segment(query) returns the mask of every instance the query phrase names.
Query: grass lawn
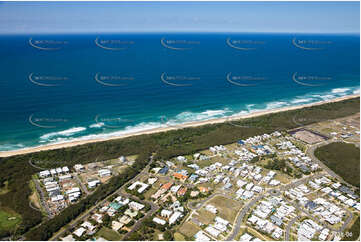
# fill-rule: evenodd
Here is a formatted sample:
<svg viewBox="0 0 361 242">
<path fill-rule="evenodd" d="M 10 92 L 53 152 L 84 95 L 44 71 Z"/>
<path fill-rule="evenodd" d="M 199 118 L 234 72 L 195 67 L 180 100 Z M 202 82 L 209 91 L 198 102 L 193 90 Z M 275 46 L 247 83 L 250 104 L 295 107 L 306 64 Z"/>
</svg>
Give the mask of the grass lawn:
<svg viewBox="0 0 361 242">
<path fill-rule="evenodd" d="M 13 211 L 9 209 L 5 208 L 1 208 L 0 211 L 0 230 L 3 231 L 11 231 L 15 229 L 16 225 L 20 223 L 21 221 L 21 216 Z"/>
<path fill-rule="evenodd" d="M 202 229 L 198 226 L 189 221 L 187 222 L 186 222 L 180 227 L 179 232 L 186 236 L 190 238 L 194 238 L 193 237 L 197 232 L 201 230 Z"/>
<path fill-rule="evenodd" d="M 275 171 L 276 173 L 275 179 L 279 180 L 282 183 L 286 184 L 290 182 L 291 182 L 292 178 L 291 176 L 290 178 L 290 176 L 286 174 L 281 172 L 282 171 Z"/>
<path fill-rule="evenodd" d="M 174 234 L 174 240 L 177 241 L 185 241 L 185 238 L 181 233 L 177 232 L 175 233 Z"/>
<path fill-rule="evenodd" d="M 126 156 L 126 159 L 129 161 L 135 161 L 137 159 L 138 155 L 129 155 L 131 156 Z"/>
<path fill-rule="evenodd" d="M 319 197 L 320 197 L 320 193 L 319 195 L 318 192 L 313 192 L 311 193 L 306 196 L 309 200 L 311 200 L 312 201 Z"/>
<path fill-rule="evenodd" d="M 231 199 L 221 196 L 217 196 L 213 198 L 207 203 L 214 205 L 217 209 L 218 211 L 217 216 L 219 216 L 224 219 L 225 219 L 231 223 L 233 223 L 233 222 L 236 217 L 238 212 L 241 207 L 240 203 Z"/>
<path fill-rule="evenodd" d="M 354 145 L 340 142 L 335 142 L 324 146 L 320 147 L 315 150 L 315 156 L 336 173 L 341 176 L 344 180 L 352 185 L 359 187 L 360 185 L 360 149 Z"/>
<path fill-rule="evenodd" d="M 96 237 L 101 237 L 107 240 L 114 241 L 118 241 L 122 240 L 122 236 L 117 232 L 109 228 L 103 227 L 97 232 Z"/>
<path fill-rule="evenodd" d="M 214 163 L 215 163 L 215 161 L 211 159 L 207 159 L 209 160 L 200 160 L 196 162 L 195 163 L 201 168 L 205 168 L 203 167 L 209 166 Z"/>
</svg>

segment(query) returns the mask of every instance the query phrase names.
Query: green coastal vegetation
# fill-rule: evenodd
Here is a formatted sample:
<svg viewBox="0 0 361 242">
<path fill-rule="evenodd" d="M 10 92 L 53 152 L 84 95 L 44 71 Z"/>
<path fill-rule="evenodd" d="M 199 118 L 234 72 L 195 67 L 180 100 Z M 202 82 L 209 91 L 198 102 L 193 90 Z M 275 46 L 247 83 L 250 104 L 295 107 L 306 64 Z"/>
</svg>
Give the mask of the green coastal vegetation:
<svg viewBox="0 0 361 242">
<path fill-rule="evenodd" d="M 315 151 L 315 156 L 320 160 L 332 170 L 343 178 L 346 182 L 359 188 L 360 184 L 360 149 L 353 144 L 344 143 L 340 142 L 334 142 L 318 148 Z"/>
<path fill-rule="evenodd" d="M 187 128 L 152 134 L 148 134 L 96 143 L 92 143 L 78 146 L 9 157 L 0 158 L 0 189 L 6 189 L 6 194 L 0 194 L 0 205 L 21 215 L 21 221 L 16 230 L 0 228 L 0 236 L 4 237 L 25 234 L 25 240 L 47 240 L 57 231 L 99 201 L 107 197 L 139 173 L 149 163 L 149 157 L 153 154 L 155 159 L 167 159 L 175 156 L 190 154 L 207 148 L 214 145 L 229 144 L 248 137 L 265 133 L 269 133 L 277 130 L 281 131 L 299 127 L 300 123 L 294 122 L 294 117 L 303 117 L 303 125 L 326 120 L 348 116 L 359 112 L 360 106 L 359 97 L 347 100 L 277 113 L 269 114 L 242 120 Z M 32 192 L 29 185 L 32 175 L 41 171 L 30 164 L 32 163 L 47 169 L 62 166 L 72 166 L 78 163 L 84 164 L 98 160 L 106 160 L 118 157 L 122 156 L 137 155 L 137 159 L 131 167 L 126 168 L 122 174 L 111 178 L 109 182 L 100 186 L 94 193 L 67 208 L 60 214 L 51 219 L 45 219 L 40 212 L 29 207 L 29 197 Z"/>
</svg>

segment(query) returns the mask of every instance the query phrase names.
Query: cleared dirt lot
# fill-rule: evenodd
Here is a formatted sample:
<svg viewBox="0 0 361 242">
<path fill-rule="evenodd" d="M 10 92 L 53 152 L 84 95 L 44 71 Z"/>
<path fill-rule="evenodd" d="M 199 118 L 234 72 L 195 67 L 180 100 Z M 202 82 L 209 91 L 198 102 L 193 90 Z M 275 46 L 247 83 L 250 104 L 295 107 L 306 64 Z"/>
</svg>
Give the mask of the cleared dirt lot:
<svg viewBox="0 0 361 242">
<path fill-rule="evenodd" d="M 224 219 L 225 219 L 231 223 L 233 223 L 233 222 L 236 217 L 238 212 L 241 207 L 240 203 L 232 199 L 227 198 L 223 196 L 217 196 L 213 198 L 207 203 L 213 205 L 216 207 L 218 211 L 217 216 L 219 216 Z"/>
<path fill-rule="evenodd" d="M 193 237 L 197 232 L 201 230 L 202 229 L 198 226 L 189 221 L 186 222 L 180 227 L 179 232 L 188 237 Z"/>
<path fill-rule="evenodd" d="M 207 225 L 213 222 L 215 217 L 216 217 L 216 215 L 208 211 L 203 208 L 197 211 L 198 215 L 193 215 L 194 219 L 195 218 L 203 224 L 205 224 Z"/>
</svg>

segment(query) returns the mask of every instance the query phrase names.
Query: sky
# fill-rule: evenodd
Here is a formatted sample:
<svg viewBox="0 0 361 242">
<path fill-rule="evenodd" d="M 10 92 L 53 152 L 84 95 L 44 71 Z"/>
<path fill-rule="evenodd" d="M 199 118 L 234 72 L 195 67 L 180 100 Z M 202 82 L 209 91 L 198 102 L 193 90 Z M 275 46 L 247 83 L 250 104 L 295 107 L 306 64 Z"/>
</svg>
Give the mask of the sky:
<svg viewBox="0 0 361 242">
<path fill-rule="evenodd" d="M 0 2 L 0 34 L 22 34 L 81 33 L 117 33 L 140 32 L 261 32 L 284 33 L 359 33 L 360 27 L 360 2 Z"/>
</svg>

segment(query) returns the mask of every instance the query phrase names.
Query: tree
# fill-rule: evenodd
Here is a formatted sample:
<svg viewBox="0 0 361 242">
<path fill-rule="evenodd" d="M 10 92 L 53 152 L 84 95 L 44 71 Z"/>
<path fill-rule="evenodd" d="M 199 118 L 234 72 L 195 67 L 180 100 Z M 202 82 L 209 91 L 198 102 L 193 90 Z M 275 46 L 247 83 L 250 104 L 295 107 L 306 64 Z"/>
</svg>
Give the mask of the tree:
<svg viewBox="0 0 361 242">
<path fill-rule="evenodd" d="M 107 227 L 110 225 L 111 219 L 109 215 L 107 214 L 106 213 L 103 217 L 103 225 Z"/>
<path fill-rule="evenodd" d="M 163 235 L 164 236 L 164 240 L 168 241 L 172 241 L 174 238 L 173 239 L 173 234 L 170 230 L 166 230 Z"/>
</svg>

